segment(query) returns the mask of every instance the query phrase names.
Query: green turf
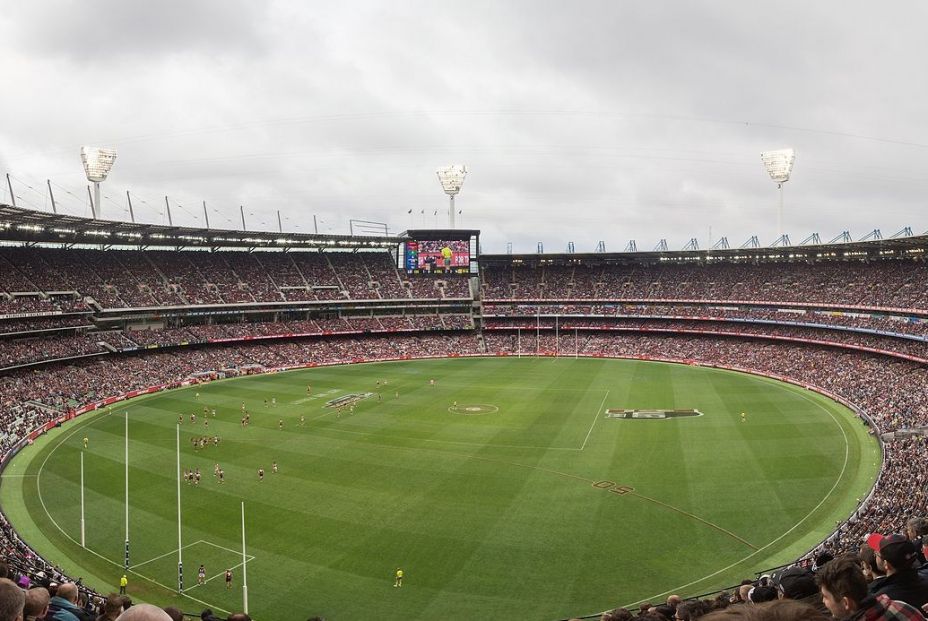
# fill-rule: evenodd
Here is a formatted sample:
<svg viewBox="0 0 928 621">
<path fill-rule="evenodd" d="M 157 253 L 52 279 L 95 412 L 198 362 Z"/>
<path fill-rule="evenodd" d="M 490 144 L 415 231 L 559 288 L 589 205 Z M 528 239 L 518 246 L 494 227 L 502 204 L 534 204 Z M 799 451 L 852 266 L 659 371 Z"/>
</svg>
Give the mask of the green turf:
<svg viewBox="0 0 928 621">
<path fill-rule="evenodd" d="M 130 592 L 139 598 L 198 612 L 205 604 L 229 612 L 242 609 L 240 502 L 245 501 L 250 611 L 255 618 L 270 621 L 324 615 L 329 619 L 438 619 L 508 618 L 550 620 L 677 593 L 694 594 L 724 586 L 757 570 L 791 560 L 824 537 L 872 484 L 880 461 L 878 445 L 848 410 L 811 392 L 763 378 L 680 365 L 596 359 L 490 358 L 419 361 L 333 367 L 239 379 L 149 396 L 64 426 L 21 453 L 7 470 L 0 493 L 4 509 L 27 541 L 96 588 L 109 591 L 119 578 L 124 545 L 123 412 L 128 411 L 130 435 Z M 182 485 L 184 561 L 187 587 L 194 584 L 197 565 L 205 562 L 210 581 L 176 596 L 177 531 L 175 431 L 179 412 L 186 416 L 181 429 L 182 466 L 202 468 L 201 486 Z M 697 408 L 704 416 L 661 420 L 605 419 L 606 408 Z M 368 398 L 339 417 L 324 401 L 352 392 L 376 392 L 376 380 L 386 380 L 381 399 Z M 79 538 L 79 456 L 85 434 L 87 552 L 71 540 Z M 216 407 L 208 432 L 221 434 L 222 445 L 195 453 L 188 438 L 203 433 L 202 406 Z M 235 565 L 235 589 L 226 592 L 219 573 Z M 407 573 L 403 588 L 393 588 L 392 573 L 399 566 Z M 251 427 L 239 426 L 242 400 L 253 415 Z M 212 474 L 215 461 L 224 467 L 227 482 L 220 486 Z M 456 401 L 460 410 L 483 405 L 470 416 L 450 411 Z M 268 471 L 263 483 L 255 475 L 260 466 Z M 280 474 L 270 473 L 272 459 L 280 463 Z M 277 408 L 262 405 L 276 396 Z M 186 417 L 197 411 L 196 426 Z"/>
</svg>

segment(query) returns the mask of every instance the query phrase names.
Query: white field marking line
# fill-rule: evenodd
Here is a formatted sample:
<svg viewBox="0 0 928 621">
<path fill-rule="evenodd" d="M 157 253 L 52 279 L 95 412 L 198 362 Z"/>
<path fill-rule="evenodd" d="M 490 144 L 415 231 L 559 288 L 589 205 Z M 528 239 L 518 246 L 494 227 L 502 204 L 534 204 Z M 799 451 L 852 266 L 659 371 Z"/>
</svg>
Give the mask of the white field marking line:
<svg viewBox="0 0 928 621">
<path fill-rule="evenodd" d="M 420 438 L 396 437 L 392 439 L 417 442 L 428 442 L 457 445 L 490 448 L 510 448 L 519 449 L 542 450 L 579 451 L 582 449 L 571 447 L 552 447 L 500 444 L 492 443 L 480 443 L 453 441 Z M 376 435 L 372 432 L 363 432 L 330 427 L 323 430 L 342 433 L 365 436 L 369 436 Z M 389 444 L 377 443 L 376 446 L 393 447 Z"/>
<path fill-rule="evenodd" d="M 600 405 L 597 411 L 593 421 L 579 450 L 582 451 L 585 447 L 595 424 L 599 417 L 602 411 L 602 409 L 611 391 L 607 390 Z"/>
<path fill-rule="evenodd" d="M 134 564 L 132 565 L 133 569 L 141 566 L 152 562 L 173 554 L 177 552 L 176 548 L 165 553 L 143 562 Z M 202 542 L 206 543 L 201 540 L 195 542 L 189 543 L 181 548 L 182 550 L 195 545 Z"/>
<path fill-rule="evenodd" d="M 238 550 L 231 549 L 209 541 L 200 539 L 197 543 L 201 543 L 215 547 L 231 553 L 236 555 L 240 555 L 240 551 Z M 254 560 L 255 557 L 252 555 L 245 555 L 248 561 Z"/>
<path fill-rule="evenodd" d="M 769 543 L 741 559 L 717 571 L 691 582 L 651 596 L 635 601 L 651 601 L 674 592 L 679 591 L 713 577 L 734 567 L 754 556 L 778 542 L 792 532 L 821 507 L 834 491 L 843 478 L 849 458 L 849 441 L 844 427 L 840 424 L 831 411 L 801 392 L 796 392 L 796 394 L 822 410 L 826 411 L 842 432 L 845 442 L 845 457 L 842 469 L 832 487 L 819 503 L 791 528 Z M 627 607 L 634 604 L 630 602 L 622 607 Z"/>
<path fill-rule="evenodd" d="M 39 475 L 35 474 L 3 474 L 0 478 L 25 478 L 36 477 Z"/>
<path fill-rule="evenodd" d="M 53 447 L 41 465 L 37 474 L 37 491 L 40 502 L 46 515 L 58 530 L 69 540 L 80 548 L 80 543 L 68 534 L 51 515 L 48 510 L 41 492 L 41 474 L 48 460 L 63 443 L 86 426 L 91 426 L 101 419 L 114 413 L 111 408 L 107 413 L 90 421 L 85 425 L 79 425 L 70 433 L 59 440 L 58 444 Z M 137 576 L 170 592 L 176 592 L 175 588 L 163 584 L 134 570 L 130 567 L 127 572 Z M 85 546 L 83 550 L 92 554 L 105 562 L 120 568 L 124 567 L 123 563 L 114 561 Z M 231 612 L 213 604 L 185 594 L 180 594 L 195 602 L 231 615 Z"/>
<path fill-rule="evenodd" d="M 195 545 L 202 544 L 209 545 L 237 555 L 239 555 L 239 551 L 228 548 L 206 540 L 201 539 L 183 546 L 182 549 L 186 549 Z M 143 565 L 176 553 L 178 549 L 174 549 L 170 551 L 141 563 L 133 564 L 133 569 Z M 248 562 L 254 560 L 255 556 L 246 554 Z"/>
</svg>

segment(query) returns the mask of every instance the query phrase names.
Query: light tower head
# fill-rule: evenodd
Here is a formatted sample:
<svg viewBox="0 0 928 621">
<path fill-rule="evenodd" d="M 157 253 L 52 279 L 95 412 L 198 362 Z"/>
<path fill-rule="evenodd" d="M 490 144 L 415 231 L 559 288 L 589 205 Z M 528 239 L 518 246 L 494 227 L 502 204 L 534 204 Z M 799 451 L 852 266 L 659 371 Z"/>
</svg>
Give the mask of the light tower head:
<svg viewBox="0 0 928 621">
<path fill-rule="evenodd" d="M 436 172 L 445 193 L 453 197 L 460 191 L 466 176 L 467 172 L 465 165 L 452 165 L 439 168 Z"/>
<path fill-rule="evenodd" d="M 101 213 L 100 183 L 106 179 L 116 158 L 116 149 L 111 147 L 98 147 L 82 146 L 81 151 L 81 157 L 86 176 L 94 185 L 94 200 L 90 203 L 94 219 L 99 218 Z"/>
<path fill-rule="evenodd" d="M 773 181 L 779 185 L 789 180 L 790 175 L 795 159 L 795 150 L 790 148 L 761 152 L 761 158 L 766 170 Z"/>
<path fill-rule="evenodd" d="M 111 147 L 99 147 L 83 146 L 81 149 L 81 157 L 84 169 L 88 180 L 92 182 L 97 183 L 104 181 L 107 177 L 113 165 L 116 158 L 116 149 Z"/>
</svg>

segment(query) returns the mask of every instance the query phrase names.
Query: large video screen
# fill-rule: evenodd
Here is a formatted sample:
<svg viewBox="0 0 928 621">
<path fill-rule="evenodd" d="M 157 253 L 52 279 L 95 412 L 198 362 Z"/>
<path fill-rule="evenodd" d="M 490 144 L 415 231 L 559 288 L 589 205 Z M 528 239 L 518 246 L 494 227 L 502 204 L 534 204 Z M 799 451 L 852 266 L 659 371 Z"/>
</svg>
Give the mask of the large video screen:
<svg viewBox="0 0 928 621">
<path fill-rule="evenodd" d="M 405 241 L 405 252 L 404 263 L 406 271 L 411 274 L 447 274 L 452 273 L 467 274 L 470 270 L 470 241 L 436 240 Z"/>
</svg>

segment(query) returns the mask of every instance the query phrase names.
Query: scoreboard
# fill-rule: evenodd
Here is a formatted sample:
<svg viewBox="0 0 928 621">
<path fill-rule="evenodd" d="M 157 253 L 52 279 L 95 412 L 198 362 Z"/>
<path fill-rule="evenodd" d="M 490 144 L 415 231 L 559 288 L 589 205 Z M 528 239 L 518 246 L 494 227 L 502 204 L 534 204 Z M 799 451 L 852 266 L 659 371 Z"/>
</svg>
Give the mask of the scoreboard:
<svg viewBox="0 0 928 621">
<path fill-rule="evenodd" d="M 428 275 L 477 275 L 477 235 L 469 235 L 476 232 L 448 230 L 449 231 L 409 231 L 406 235 L 418 234 L 401 244 L 399 259 L 400 266 L 407 274 Z M 432 235 L 422 235 L 422 233 L 435 233 Z"/>
</svg>

